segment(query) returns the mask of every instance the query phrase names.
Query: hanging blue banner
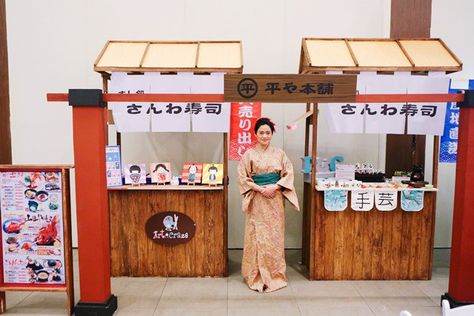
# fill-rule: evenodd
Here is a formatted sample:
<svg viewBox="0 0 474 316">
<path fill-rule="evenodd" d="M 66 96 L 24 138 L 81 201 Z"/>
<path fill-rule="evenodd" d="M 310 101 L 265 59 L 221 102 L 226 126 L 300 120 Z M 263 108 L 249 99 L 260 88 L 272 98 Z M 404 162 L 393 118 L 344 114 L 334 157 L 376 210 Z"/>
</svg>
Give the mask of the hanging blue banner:
<svg viewBox="0 0 474 316">
<path fill-rule="evenodd" d="M 458 138 L 459 122 L 459 108 L 456 102 L 448 102 L 446 111 L 444 132 L 440 142 L 440 153 L 439 162 L 444 163 L 456 163 L 457 157 Z M 468 89 L 474 89 L 474 80 L 469 80 Z M 451 80 L 450 86 L 449 93 L 457 93 L 458 89 L 453 89 L 451 86 L 452 82 Z"/>
</svg>

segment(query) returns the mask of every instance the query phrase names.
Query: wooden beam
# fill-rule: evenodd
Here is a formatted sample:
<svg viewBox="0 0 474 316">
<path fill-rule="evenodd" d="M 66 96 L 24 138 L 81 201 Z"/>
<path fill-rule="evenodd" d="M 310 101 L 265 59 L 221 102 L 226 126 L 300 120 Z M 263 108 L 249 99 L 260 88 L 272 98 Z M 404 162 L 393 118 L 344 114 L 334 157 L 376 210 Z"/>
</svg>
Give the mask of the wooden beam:
<svg viewBox="0 0 474 316">
<path fill-rule="evenodd" d="M 0 0 L 0 164 L 11 164 L 12 162 L 11 142 L 10 121 L 9 98 L 9 87 L 8 64 L 7 39 L 6 20 L 6 11 L 5 0 Z"/>
<path fill-rule="evenodd" d="M 224 95 L 220 94 L 126 94 L 104 93 L 102 98 L 104 102 L 224 102 Z M 464 94 L 447 93 L 445 94 L 357 94 L 353 103 L 394 103 L 417 102 L 462 102 L 464 99 Z M 47 102 L 67 102 L 69 98 L 68 93 L 47 93 Z M 307 113 L 293 121 L 295 122 L 307 117 Z M 285 102 L 282 98 L 279 102 Z M 330 104 L 336 102 L 327 102 Z"/>
</svg>

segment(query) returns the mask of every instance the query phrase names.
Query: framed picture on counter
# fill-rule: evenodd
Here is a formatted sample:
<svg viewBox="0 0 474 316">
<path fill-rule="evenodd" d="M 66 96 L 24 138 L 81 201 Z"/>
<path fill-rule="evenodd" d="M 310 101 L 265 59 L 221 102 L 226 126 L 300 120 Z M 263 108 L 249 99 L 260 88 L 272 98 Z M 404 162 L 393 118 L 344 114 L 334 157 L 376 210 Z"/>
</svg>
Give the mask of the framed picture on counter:
<svg viewBox="0 0 474 316">
<path fill-rule="evenodd" d="M 145 184 L 146 182 L 146 167 L 144 163 L 138 163 L 136 164 L 126 164 L 124 169 L 125 177 L 125 184 L 133 184 L 131 185 Z"/>
<path fill-rule="evenodd" d="M 203 164 L 201 163 L 190 162 L 184 164 L 182 174 L 182 181 L 183 183 L 192 184 L 200 184 L 202 179 Z"/>
<path fill-rule="evenodd" d="M 202 183 L 205 184 L 213 185 L 222 184 L 223 182 L 223 164 L 215 164 L 213 163 L 209 164 L 205 163 L 203 167 L 203 172 Z"/>
<path fill-rule="evenodd" d="M 161 162 L 157 163 L 151 163 L 150 168 L 151 182 L 154 183 L 162 184 L 171 182 L 171 164 L 168 162 Z"/>
</svg>

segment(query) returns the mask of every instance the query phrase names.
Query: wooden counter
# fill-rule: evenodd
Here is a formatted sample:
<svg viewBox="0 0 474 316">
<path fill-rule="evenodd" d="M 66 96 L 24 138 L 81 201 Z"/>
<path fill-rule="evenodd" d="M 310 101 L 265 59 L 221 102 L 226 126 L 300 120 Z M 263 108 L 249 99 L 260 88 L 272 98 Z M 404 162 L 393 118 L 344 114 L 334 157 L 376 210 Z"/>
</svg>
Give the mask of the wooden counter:
<svg viewBox="0 0 474 316">
<path fill-rule="evenodd" d="M 304 218 L 305 218 L 303 243 L 304 251 L 303 260 L 308 266 L 310 279 L 315 280 L 427 280 L 431 279 L 432 264 L 432 254 L 434 239 L 435 210 L 436 194 L 435 190 L 425 192 L 424 199 L 424 208 L 418 212 L 407 212 L 400 209 L 400 197 L 396 211 L 382 212 L 375 209 L 367 212 L 353 211 L 350 207 L 350 191 L 348 197 L 349 204 L 347 209 L 341 212 L 330 212 L 324 209 L 324 191 L 311 190 L 311 184 L 305 183 Z"/>
<path fill-rule="evenodd" d="M 175 276 L 188 277 L 205 276 L 222 277 L 227 275 L 227 212 L 226 201 L 223 187 L 193 186 L 146 186 L 137 187 L 121 187 L 109 189 L 109 202 L 111 241 L 111 276 L 122 276 L 141 277 L 150 276 Z M 175 211 L 183 213 L 192 218 L 196 225 L 196 234 L 188 243 L 171 246 L 156 244 L 145 235 L 145 223 L 152 215 L 166 211 Z"/>
</svg>

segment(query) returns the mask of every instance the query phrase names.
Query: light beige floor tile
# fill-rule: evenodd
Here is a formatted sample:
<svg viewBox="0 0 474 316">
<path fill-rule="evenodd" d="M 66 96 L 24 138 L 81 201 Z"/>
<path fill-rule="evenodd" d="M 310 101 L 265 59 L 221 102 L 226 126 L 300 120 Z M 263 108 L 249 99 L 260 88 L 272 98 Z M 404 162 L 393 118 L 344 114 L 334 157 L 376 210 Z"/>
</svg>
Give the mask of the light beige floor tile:
<svg viewBox="0 0 474 316">
<path fill-rule="evenodd" d="M 424 297 L 425 295 L 413 282 L 409 281 L 351 281 L 352 285 L 357 289 L 361 296 L 366 297 L 372 297 L 376 298 L 383 297 Z"/>
<path fill-rule="evenodd" d="M 119 308 L 114 315 L 115 316 L 153 316 L 155 311 L 155 309 L 144 309 L 135 307 L 131 308 L 127 307 L 128 308 Z"/>
<path fill-rule="evenodd" d="M 227 279 L 223 278 L 169 278 L 167 282 L 156 310 L 166 310 L 178 308 L 185 308 L 196 312 L 200 311 L 227 310 Z"/>
<path fill-rule="evenodd" d="M 356 308 L 361 308 L 368 307 L 367 303 L 363 298 L 359 297 L 319 297 L 304 296 L 300 297 L 297 297 L 297 302 L 299 307 L 307 309 L 313 308 L 318 309 L 324 309 L 340 307 L 345 306 L 343 307 Z"/>
<path fill-rule="evenodd" d="M 167 278 L 137 278 L 139 277 L 134 278 L 130 277 L 131 278 L 118 278 L 118 280 L 115 278 L 113 279 L 112 288 L 114 294 L 118 296 L 125 294 L 135 294 L 156 295 L 160 296 L 167 281 Z"/>
<path fill-rule="evenodd" d="M 433 281 L 414 281 L 414 284 L 416 284 L 420 290 L 428 296 L 432 298 L 437 298 L 438 303 L 439 302 L 441 295 L 445 294 L 448 290 L 447 284 L 443 282 L 435 281 L 431 280 Z"/>
<path fill-rule="evenodd" d="M 327 316 L 371 316 L 375 315 L 367 305 L 355 306 L 349 306 L 340 301 L 338 305 L 333 306 L 315 305 L 307 305 L 299 306 L 300 310 L 302 316 L 318 316 L 322 315 Z"/>
<path fill-rule="evenodd" d="M 300 315 L 300 313 L 297 304 L 291 299 L 284 299 L 280 298 L 280 299 L 252 300 L 248 299 L 234 300 L 229 300 L 228 316 L 237 316 L 239 315 L 246 316 L 252 315 L 253 316 L 287 316 Z"/>
<path fill-rule="evenodd" d="M 428 307 L 438 307 L 429 297 L 407 297 L 403 298 L 399 297 L 381 297 L 379 298 L 364 298 L 368 306 L 374 311 L 379 311 L 387 309 L 400 309 L 400 310 L 413 308 Z"/>
<path fill-rule="evenodd" d="M 160 297 L 159 295 L 149 295 L 137 293 L 133 294 L 127 293 L 128 294 L 118 296 L 118 310 L 135 309 L 141 309 L 152 310 L 152 313 L 159 303 Z"/>
<path fill-rule="evenodd" d="M 300 280 L 298 281 L 290 281 L 291 288 L 292 288 L 296 298 L 305 297 L 334 297 L 338 298 L 349 297 L 361 297 L 358 291 L 355 287 L 352 281 L 318 281 Z"/>
<path fill-rule="evenodd" d="M 33 292 L 33 293 L 20 302 L 18 304 L 7 310 L 7 314 L 22 315 L 32 315 L 36 316 L 43 315 L 67 315 L 67 298 L 65 293 L 55 293 Z"/>
<path fill-rule="evenodd" d="M 409 311 L 413 316 L 442 316 L 442 311 L 440 307 L 407 306 L 399 305 L 397 306 L 381 307 L 378 309 L 372 309 L 377 316 L 399 316 L 400 311 L 405 310 Z"/>
<path fill-rule="evenodd" d="M 7 310 L 18 304 L 32 294 L 32 292 L 6 292 L 6 304 Z"/>
<path fill-rule="evenodd" d="M 211 309 L 205 309 L 197 310 L 192 306 L 188 306 L 185 304 L 178 307 L 172 308 L 158 308 L 152 316 L 175 316 L 179 315 L 192 316 L 227 316 L 227 308 Z"/>
</svg>

